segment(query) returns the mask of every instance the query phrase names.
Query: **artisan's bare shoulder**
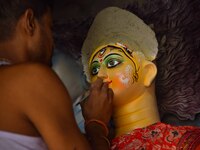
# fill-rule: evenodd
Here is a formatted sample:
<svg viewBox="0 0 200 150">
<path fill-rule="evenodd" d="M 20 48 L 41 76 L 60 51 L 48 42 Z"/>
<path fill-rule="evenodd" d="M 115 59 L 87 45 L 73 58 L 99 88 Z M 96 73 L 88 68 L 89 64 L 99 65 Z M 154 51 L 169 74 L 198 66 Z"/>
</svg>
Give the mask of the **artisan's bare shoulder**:
<svg viewBox="0 0 200 150">
<path fill-rule="evenodd" d="M 67 91 L 62 83 L 58 77 L 50 67 L 41 64 L 33 63 L 26 63 L 24 64 L 20 64 L 0 67 L 0 84 L 2 85 L 0 88 L 1 94 L 12 93 L 13 96 L 16 96 L 16 100 L 20 101 L 20 100 L 24 101 L 24 98 L 29 97 L 29 103 L 31 103 L 31 97 L 35 97 L 36 99 L 38 96 L 38 99 L 43 98 L 48 94 L 48 95 L 52 95 L 52 92 L 55 92 L 54 96 L 56 96 L 56 91 L 63 96 L 65 96 L 69 99 Z"/>
<path fill-rule="evenodd" d="M 54 84 L 56 83 L 62 85 L 62 83 L 57 76 L 50 67 L 41 64 L 33 63 L 26 63 L 22 64 L 18 64 L 16 65 L 6 66 L 0 67 L 0 83 L 10 88 L 19 89 L 19 87 L 22 88 L 29 87 L 29 89 L 43 86 L 46 86 L 41 84 L 49 81 L 49 84 Z"/>
<path fill-rule="evenodd" d="M 20 64 L 8 66 L 4 66 L 0 67 L 0 93 L 2 97 L 1 102 L 4 103 L 9 103 L 18 107 L 23 111 L 26 111 L 22 109 L 24 109 L 29 106 L 25 106 L 36 102 L 36 98 L 38 101 L 43 98 L 43 103 L 47 103 L 50 99 L 51 98 L 45 99 L 48 95 L 53 96 L 58 96 L 55 94 L 53 95 L 52 92 L 53 91 L 59 95 L 63 96 L 67 99 L 69 99 L 69 97 L 67 91 L 62 83 L 58 77 L 53 71 L 50 67 L 41 64 L 33 63 L 26 63 L 24 64 Z"/>
<path fill-rule="evenodd" d="M 16 106 L 25 114 L 28 119 L 38 130 L 46 142 L 49 147 L 53 149 L 70 149 L 77 146 L 84 147 L 88 147 L 87 143 L 79 131 L 73 116 L 72 105 L 69 95 L 65 87 L 55 73 L 48 67 L 43 65 L 37 64 L 20 64 L 16 65 L 4 67 L 0 67 L 0 84 L 5 86 L 2 92 L 0 88 L 0 94 L 8 94 L 4 98 L 4 102 L 7 101 L 8 97 L 12 104 L 12 106 Z M 77 144 L 72 142 L 77 139 Z M 65 144 L 65 148 L 61 147 Z"/>
<path fill-rule="evenodd" d="M 15 80 L 17 82 L 19 80 L 31 81 L 36 80 L 40 80 L 44 77 L 50 77 L 50 76 L 55 78 L 56 79 L 57 77 L 51 68 L 45 65 L 36 63 L 22 63 L 24 64 L 19 64 L 8 66 L 4 66 L 0 67 L 0 81 L 7 80 L 7 83 L 11 83 L 8 81 L 13 80 L 11 81 Z M 26 82 L 24 82 L 21 84 L 25 83 L 26 85 Z"/>
<path fill-rule="evenodd" d="M 0 125 L 0 129 L 5 130 L 16 132 L 23 134 L 37 135 L 37 131 L 35 131 L 31 125 L 25 120 L 22 118 L 29 118 L 28 113 L 34 112 L 36 108 L 33 108 L 34 104 L 39 103 L 42 98 L 44 103 L 48 103 L 49 99 L 44 99 L 44 97 L 49 94 L 47 92 L 49 88 L 43 88 L 47 83 L 53 85 L 57 84 L 62 86 L 62 84 L 52 70 L 46 66 L 40 64 L 30 63 L 25 64 L 14 65 L 4 66 L 0 66 L 0 93 L 1 97 L 0 102 L 0 121 L 4 120 Z M 15 122 L 14 127 L 11 122 Z M 67 95 L 66 89 L 64 94 Z M 39 106 L 43 107 L 42 104 Z"/>
</svg>

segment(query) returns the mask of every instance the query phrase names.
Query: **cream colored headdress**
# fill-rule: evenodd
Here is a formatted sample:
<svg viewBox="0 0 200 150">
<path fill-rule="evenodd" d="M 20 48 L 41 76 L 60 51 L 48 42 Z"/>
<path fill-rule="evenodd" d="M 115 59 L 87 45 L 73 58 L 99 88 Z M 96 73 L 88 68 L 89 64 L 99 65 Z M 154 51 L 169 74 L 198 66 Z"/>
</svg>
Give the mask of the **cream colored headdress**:
<svg viewBox="0 0 200 150">
<path fill-rule="evenodd" d="M 109 7 L 104 9 L 99 13 L 98 13 L 93 22 L 89 30 L 86 38 L 83 44 L 82 51 L 82 62 L 84 66 L 84 70 L 88 80 L 90 76 L 89 71 L 89 61 L 92 54 L 98 50 L 100 50 L 99 48 L 105 45 L 112 45 L 116 43 L 120 43 L 126 46 L 127 48 L 136 52 L 142 52 L 146 58 L 146 59 L 151 61 L 155 59 L 158 51 L 158 44 L 156 39 L 155 34 L 148 25 L 145 24 L 142 20 L 132 13 L 128 11 L 115 7 Z"/>
</svg>

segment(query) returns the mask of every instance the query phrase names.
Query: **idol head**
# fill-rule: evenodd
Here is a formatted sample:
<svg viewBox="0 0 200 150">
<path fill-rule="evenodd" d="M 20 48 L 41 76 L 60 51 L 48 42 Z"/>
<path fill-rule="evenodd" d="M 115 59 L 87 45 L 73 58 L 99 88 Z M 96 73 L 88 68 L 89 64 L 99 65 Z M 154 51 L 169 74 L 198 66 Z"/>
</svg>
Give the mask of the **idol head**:
<svg viewBox="0 0 200 150">
<path fill-rule="evenodd" d="M 151 87 L 153 81 L 157 73 L 157 69 L 154 63 L 152 62 L 156 57 L 158 49 L 157 46 L 158 46 L 155 34 L 149 26 L 145 24 L 142 20 L 132 13 L 122 9 L 115 7 L 108 7 L 97 14 L 95 18 L 93 23 L 90 28 L 82 48 L 82 61 L 84 66 L 84 70 L 87 77 L 87 80 L 91 83 L 95 81 L 99 77 L 103 79 L 104 81 L 109 83 L 109 87 L 114 91 L 114 105 L 116 106 L 125 104 L 134 99 L 136 99 L 142 95 L 147 88 Z"/>
</svg>

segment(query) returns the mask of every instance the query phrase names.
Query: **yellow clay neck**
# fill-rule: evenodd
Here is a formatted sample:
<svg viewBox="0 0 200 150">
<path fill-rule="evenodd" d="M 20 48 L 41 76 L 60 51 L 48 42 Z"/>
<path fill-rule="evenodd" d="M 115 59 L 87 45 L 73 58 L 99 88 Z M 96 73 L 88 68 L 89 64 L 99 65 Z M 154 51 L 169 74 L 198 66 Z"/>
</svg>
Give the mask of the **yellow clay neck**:
<svg viewBox="0 0 200 150">
<path fill-rule="evenodd" d="M 139 97 L 136 99 L 129 101 L 131 102 L 123 106 L 117 107 L 114 109 L 114 113 L 113 117 L 115 126 L 116 136 L 118 136 L 129 132 L 133 130 L 138 128 L 142 128 L 160 121 L 156 100 L 153 88 L 147 88 L 145 92 Z"/>
</svg>

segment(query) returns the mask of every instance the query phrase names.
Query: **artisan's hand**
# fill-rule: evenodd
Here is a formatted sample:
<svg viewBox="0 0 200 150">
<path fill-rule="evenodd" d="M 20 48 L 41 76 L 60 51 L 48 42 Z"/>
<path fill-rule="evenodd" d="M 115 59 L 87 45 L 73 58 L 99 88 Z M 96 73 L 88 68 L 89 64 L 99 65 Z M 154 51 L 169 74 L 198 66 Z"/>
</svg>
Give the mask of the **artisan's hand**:
<svg viewBox="0 0 200 150">
<path fill-rule="evenodd" d="M 97 79 L 91 86 L 90 91 L 90 95 L 88 99 L 82 104 L 83 114 L 84 117 L 86 121 L 91 119 L 95 119 L 100 120 L 107 124 L 108 124 L 112 114 L 112 106 L 113 96 L 113 92 L 112 90 L 108 88 L 108 83 L 103 83 L 103 81 L 101 78 L 97 78 Z"/>
</svg>

